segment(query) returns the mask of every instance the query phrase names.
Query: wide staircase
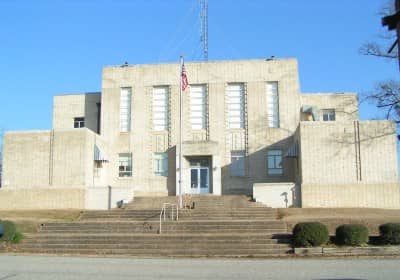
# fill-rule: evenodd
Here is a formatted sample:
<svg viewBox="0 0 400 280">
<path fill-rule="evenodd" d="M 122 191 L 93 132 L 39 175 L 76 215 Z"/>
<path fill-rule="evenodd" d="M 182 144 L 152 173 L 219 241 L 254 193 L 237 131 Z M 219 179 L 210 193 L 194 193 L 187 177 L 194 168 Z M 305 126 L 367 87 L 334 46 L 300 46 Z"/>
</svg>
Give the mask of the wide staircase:
<svg viewBox="0 0 400 280">
<path fill-rule="evenodd" d="M 292 251 L 289 242 L 289 237 L 285 223 L 277 219 L 277 210 L 265 207 L 252 202 L 246 196 L 193 196 L 184 200 L 186 208 L 179 211 L 179 217 L 177 221 L 171 219 L 177 217 L 170 207 L 165 210 L 166 220 L 162 214 L 160 231 L 160 214 L 163 203 L 177 203 L 176 197 L 150 198 L 137 198 L 122 209 L 115 209 L 108 211 L 86 211 L 81 214 L 79 221 L 66 223 L 47 223 L 42 225 L 38 233 L 27 235 L 23 242 L 19 247 L 20 252 L 33 253 L 58 254 L 115 255 L 154 257 L 261 257 L 286 255 Z"/>
</svg>

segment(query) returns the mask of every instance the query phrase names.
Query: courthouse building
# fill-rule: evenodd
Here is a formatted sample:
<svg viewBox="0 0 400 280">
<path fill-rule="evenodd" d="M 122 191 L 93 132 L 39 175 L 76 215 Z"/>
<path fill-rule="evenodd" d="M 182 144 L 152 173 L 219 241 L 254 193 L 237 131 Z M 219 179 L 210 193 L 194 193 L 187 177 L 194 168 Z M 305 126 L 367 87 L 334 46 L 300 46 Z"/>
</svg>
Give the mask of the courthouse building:
<svg viewBox="0 0 400 280">
<path fill-rule="evenodd" d="M 255 60 L 219 61 L 185 63 L 190 86 L 183 93 L 183 145 L 182 192 L 186 194 L 213 195 L 244 194 L 273 207 L 365 207 L 400 208 L 395 124 L 389 121 L 358 121 L 358 96 L 353 93 L 300 93 L 297 59 L 261 59 Z M 6 132 L 4 138 L 2 187 L 0 191 L 0 209 L 27 208 L 62 208 L 103 209 L 115 207 L 117 201 L 140 196 L 174 196 L 178 194 L 179 108 L 180 64 L 165 64 L 108 66 L 102 70 L 102 92 L 60 95 L 54 96 L 53 129 L 45 131 Z"/>
</svg>

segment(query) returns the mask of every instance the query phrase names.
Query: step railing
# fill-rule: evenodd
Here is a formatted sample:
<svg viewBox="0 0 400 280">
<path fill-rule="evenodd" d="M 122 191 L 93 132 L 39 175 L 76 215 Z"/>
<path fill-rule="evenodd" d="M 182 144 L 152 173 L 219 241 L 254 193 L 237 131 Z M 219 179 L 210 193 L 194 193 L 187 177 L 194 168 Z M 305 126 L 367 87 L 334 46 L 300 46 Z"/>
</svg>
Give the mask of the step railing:
<svg viewBox="0 0 400 280">
<path fill-rule="evenodd" d="M 178 206 L 177 204 L 169 203 L 163 203 L 163 205 L 160 213 L 159 228 L 159 234 L 163 233 L 162 232 L 162 221 L 164 221 L 165 222 L 168 217 L 167 215 L 166 217 L 166 211 L 167 213 L 168 209 L 171 209 L 171 216 L 169 217 L 173 222 L 173 220 L 178 221 L 179 217 L 179 213 Z"/>
</svg>

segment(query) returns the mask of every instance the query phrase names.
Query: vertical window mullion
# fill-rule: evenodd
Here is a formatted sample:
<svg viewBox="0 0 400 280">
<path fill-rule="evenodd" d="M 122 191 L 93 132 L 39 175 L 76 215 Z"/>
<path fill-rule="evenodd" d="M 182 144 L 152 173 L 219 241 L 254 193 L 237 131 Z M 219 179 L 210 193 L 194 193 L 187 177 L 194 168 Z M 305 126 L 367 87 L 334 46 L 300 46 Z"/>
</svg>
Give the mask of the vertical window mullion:
<svg viewBox="0 0 400 280">
<path fill-rule="evenodd" d="M 267 82 L 266 85 L 266 89 L 267 111 L 267 117 L 268 127 L 277 128 L 279 127 L 279 97 L 278 86 L 278 82 Z"/>
<path fill-rule="evenodd" d="M 192 85 L 190 89 L 190 118 L 191 126 L 192 130 L 198 130 L 205 129 L 206 104 L 205 102 L 206 96 L 206 87 L 203 85 Z"/>
<path fill-rule="evenodd" d="M 169 114 L 168 102 L 169 98 L 169 92 L 168 87 L 156 87 L 154 88 L 153 89 L 153 129 L 156 131 L 163 131 L 168 130 Z"/>
<path fill-rule="evenodd" d="M 131 88 L 121 88 L 120 97 L 120 131 L 123 132 L 128 132 L 130 131 L 131 121 L 131 92 L 132 92 Z"/>
<path fill-rule="evenodd" d="M 226 91 L 226 100 L 228 112 L 227 118 L 228 120 L 228 128 L 244 128 L 244 84 L 228 84 Z"/>
</svg>

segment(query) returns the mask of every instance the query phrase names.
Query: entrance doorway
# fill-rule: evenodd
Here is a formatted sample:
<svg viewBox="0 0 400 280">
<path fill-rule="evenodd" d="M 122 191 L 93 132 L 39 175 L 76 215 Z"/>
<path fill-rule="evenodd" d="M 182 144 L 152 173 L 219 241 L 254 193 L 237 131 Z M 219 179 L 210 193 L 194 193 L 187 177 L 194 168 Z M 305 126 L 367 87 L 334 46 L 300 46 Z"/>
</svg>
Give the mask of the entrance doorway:
<svg viewBox="0 0 400 280">
<path fill-rule="evenodd" d="M 190 159 L 190 173 L 191 193 L 194 194 L 206 194 L 210 192 L 210 176 L 209 171 L 210 167 L 210 163 L 209 159 L 205 158 L 192 158 L 194 159 Z"/>
</svg>

